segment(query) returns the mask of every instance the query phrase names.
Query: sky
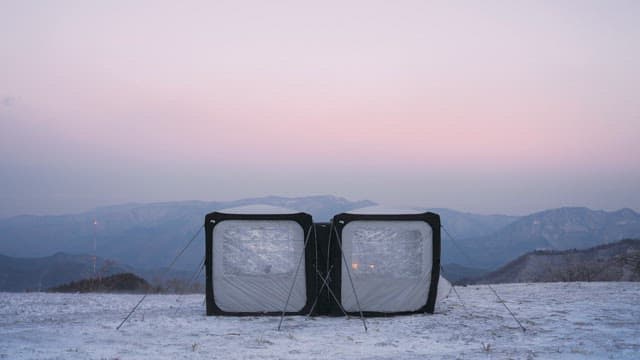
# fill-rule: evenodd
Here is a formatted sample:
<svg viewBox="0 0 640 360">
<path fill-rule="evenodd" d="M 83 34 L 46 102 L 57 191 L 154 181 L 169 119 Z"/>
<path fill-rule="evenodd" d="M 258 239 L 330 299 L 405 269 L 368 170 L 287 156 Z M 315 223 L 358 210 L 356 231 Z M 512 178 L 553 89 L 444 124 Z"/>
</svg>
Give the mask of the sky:
<svg viewBox="0 0 640 360">
<path fill-rule="evenodd" d="M 4 1 L 0 2 L 0 218 L 22 214 L 56 214 L 78 212 L 109 204 L 185 200 L 227 200 L 267 195 L 297 196 L 332 194 L 355 200 L 367 199 L 386 204 L 449 208 L 480 213 L 522 214 L 562 206 L 585 206 L 596 209 L 640 208 L 640 1 L 213 1 Z"/>
</svg>

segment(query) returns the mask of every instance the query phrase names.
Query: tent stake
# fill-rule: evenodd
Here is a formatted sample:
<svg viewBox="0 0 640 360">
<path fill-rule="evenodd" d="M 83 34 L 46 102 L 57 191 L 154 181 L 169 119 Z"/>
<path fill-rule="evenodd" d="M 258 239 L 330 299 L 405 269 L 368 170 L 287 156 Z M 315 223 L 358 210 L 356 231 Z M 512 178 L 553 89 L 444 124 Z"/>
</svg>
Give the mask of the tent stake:
<svg viewBox="0 0 640 360">
<path fill-rule="evenodd" d="M 497 292 L 490 284 L 486 284 L 496 297 L 499 301 L 506 309 L 511 316 L 516 322 L 524 333 L 526 329 L 517 318 L 515 315 L 507 305 L 505 301 L 499 296 Z M 464 256 L 471 265 L 473 262 L 463 249 L 457 244 L 452 236 L 442 224 L 441 227 L 445 232 L 451 240 L 458 249 Z"/>
<path fill-rule="evenodd" d="M 175 257 L 166 269 L 163 274 L 161 278 L 167 275 L 168 273 L 176 262 L 198 236 L 204 227 L 204 225 L 202 225 L 188 243 L 182 249 Z M 142 303 L 149 293 L 150 289 L 148 288 L 143 296 L 133 308 L 130 312 L 116 328 L 118 331 L 125 323 L 135 311 L 141 303 Z"/>
<path fill-rule="evenodd" d="M 185 288 L 182 289 L 179 293 L 179 295 L 184 295 L 186 291 L 190 291 L 188 290 L 192 288 L 191 287 L 196 278 L 201 274 L 205 266 L 204 261 L 205 263 L 205 257 L 203 257 L 203 258 L 198 266 L 195 273 L 192 276 L 188 282 Z M 174 315 L 177 315 L 178 312 L 180 308 L 181 307 L 177 306 Z"/>
</svg>

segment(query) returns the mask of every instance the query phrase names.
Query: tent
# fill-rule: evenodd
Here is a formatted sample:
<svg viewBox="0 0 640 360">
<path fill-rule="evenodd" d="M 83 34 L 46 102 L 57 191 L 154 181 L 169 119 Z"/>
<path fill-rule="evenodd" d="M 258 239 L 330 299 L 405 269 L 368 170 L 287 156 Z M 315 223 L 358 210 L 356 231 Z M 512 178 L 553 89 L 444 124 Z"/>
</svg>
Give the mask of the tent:
<svg viewBox="0 0 640 360">
<path fill-rule="evenodd" d="M 205 217 L 205 235 L 206 297 L 207 315 L 307 314 L 320 315 L 360 314 L 367 316 L 420 313 L 433 313 L 438 294 L 438 285 L 447 283 L 440 280 L 440 217 L 435 213 L 377 208 L 367 208 L 337 215 L 328 223 L 314 223 L 310 214 L 269 206 L 250 206 L 212 212 Z"/>
<path fill-rule="evenodd" d="M 288 314 L 307 314 L 315 297 L 315 256 L 311 250 L 315 245 L 315 240 L 309 237 L 313 224 L 309 214 L 271 206 L 247 206 L 210 213 L 205 218 L 205 253 L 206 303 L 207 315 L 235 315 L 280 314 L 289 297 Z"/>
<path fill-rule="evenodd" d="M 333 264 L 341 264 L 333 267 L 332 283 L 334 292 L 339 299 L 344 310 L 348 313 L 356 313 L 361 311 L 366 315 L 378 315 L 434 312 L 440 276 L 440 217 L 433 213 L 391 209 L 379 207 L 370 207 L 334 216 L 332 223 L 334 229 L 329 240 L 332 247 L 331 259 Z"/>
</svg>

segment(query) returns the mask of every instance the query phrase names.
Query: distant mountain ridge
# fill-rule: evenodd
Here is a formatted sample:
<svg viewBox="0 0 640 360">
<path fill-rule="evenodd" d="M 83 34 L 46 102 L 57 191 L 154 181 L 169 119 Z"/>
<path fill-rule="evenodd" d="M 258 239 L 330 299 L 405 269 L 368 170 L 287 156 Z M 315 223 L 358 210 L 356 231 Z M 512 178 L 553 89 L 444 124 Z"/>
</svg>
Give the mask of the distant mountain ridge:
<svg viewBox="0 0 640 360">
<path fill-rule="evenodd" d="M 314 215 L 314 219 L 325 221 L 335 214 L 357 208 L 375 205 L 372 201 L 350 201 L 343 198 L 328 195 L 293 198 L 273 196 L 224 202 L 187 201 L 146 204 L 126 204 L 99 208 L 79 214 L 48 216 L 38 216 L 26 215 L 0 220 L 0 253 L 16 257 L 43 257 L 59 252 L 76 253 L 92 253 L 94 235 L 97 243 L 97 252 L 100 256 L 108 258 L 140 268 L 155 268 L 166 266 L 180 249 L 202 226 L 205 214 L 218 210 L 252 204 L 262 204 L 283 207 L 308 212 Z M 201 239 L 190 247 L 177 264 L 175 268 L 191 270 L 202 260 L 204 244 Z"/>
<path fill-rule="evenodd" d="M 442 224 L 457 238 L 465 238 L 476 237 L 485 235 L 489 235 L 520 219 L 520 216 L 498 215 L 483 215 L 466 212 L 462 212 L 444 208 L 429 208 L 423 210 L 431 211 L 440 215 Z"/>
<path fill-rule="evenodd" d="M 93 277 L 93 257 L 89 255 L 74 255 L 63 253 L 57 253 L 50 256 L 38 258 L 16 258 L 0 254 L 0 291 L 43 291 L 51 287 L 85 278 Z M 101 258 L 96 258 L 96 274 L 106 276 L 127 271 L 130 269 Z"/>
<path fill-rule="evenodd" d="M 600 281 L 640 281 L 640 240 L 627 239 L 582 250 L 566 250 L 562 251 L 550 250 L 540 250 L 527 253 L 497 270 L 478 278 L 467 280 L 469 282 L 482 284 L 530 282 Z"/>
<path fill-rule="evenodd" d="M 157 269 L 167 265 L 175 255 L 201 227 L 205 214 L 221 209 L 253 204 L 262 204 L 296 209 L 312 214 L 315 221 L 327 221 L 335 214 L 377 204 L 369 200 L 353 201 L 329 195 L 293 198 L 274 196 L 223 202 L 187 201 L 144 204 L 127 204 L 103 207 L 79 214 L 48 216 L 34 216 L 26 215 L 0 220 L 0 253 L 15 257 L 42 257 L 61 252 L 74 254 L 93 253 L 93 240 L 95 235 L 98 255 L 140 269 Z M 441 208 L 415 208 L 440 213 L 443 226 L 454 240 L 442 231 L 442 262 L 461 276 L 470 271 L 463 268 L 492 270 L 529 251 L 542 248 L 554 249 L 585 248 L 626 238 L 640 237 L 640 215 L 629 208 L 611 212 L 578 208 L 563 208 L 544 211 L 525 216 L 482 215 Z M 178 270 L 193 271 L 203 258 L 204 252 L 203 237 L 201 233 L 174 268 Z"/>
<path fill-rule="evenodd" d="M 156 287 L 161 287 L 165 290 L 170 291 L 173 285 L 195 284 L 203 281 L 203 274 L 194 278 L 197 274 L 192 271 L 170 270 L 160 267 L 152 269 L 139 269 L 113 260 L 96 257 L 95 273 L 93 266 L 93 256 L 85 254 L 70 254 L 60 252 L 50 256 L 24 258 L 12 257 L 0 254 L 0 291 L 12 292 L 35 291 L 44 291 L 50 288 L 69 283 L 89 279 L 101 278 L 117 274 L 128 273 L 135 273 Z"/>
<path fill-rule="evenodd" d="M 468 282 L 470 281 L 467 279 L 474 279 L 491 272 L 485 269 L 471 268 L 454 263 L 442 264 L 441 275 L 454 284 L 459 284 L 461 281 Z"/>
<path fill-rule="evenodd" d="M 154 290 L 152 286 L 144 279 L 132 273 L 120 273 L 99 278 L 91 278 L 74 281 L 47 289 L 48 292 L 75 293 L 99 292 L 118 293 L 135 293 L 148 292 Z"/>
<path fill-rule="evenodd" d="M 611 212 L 596 210 L 592 210 L 582 207 L 567 207 L 557 209 L 547 210 L 522 217 L 490 235 L 480 237 L 463 239 L 458 241 L 467 253 L 473 254 L 471 265 L 464 255 L 456 254 L 451 262 L 461 262 L 468 266 L 473 266 L 483 268 L 495 268 L 529 251 L 537 249 L 563 250 L 576 248 L 583 249 L 624 239 L 640 237 L 640 215 L 631 209 L 623 209 Z M 455 254 L 456 248 L 450 251 Z"/>
</svg>

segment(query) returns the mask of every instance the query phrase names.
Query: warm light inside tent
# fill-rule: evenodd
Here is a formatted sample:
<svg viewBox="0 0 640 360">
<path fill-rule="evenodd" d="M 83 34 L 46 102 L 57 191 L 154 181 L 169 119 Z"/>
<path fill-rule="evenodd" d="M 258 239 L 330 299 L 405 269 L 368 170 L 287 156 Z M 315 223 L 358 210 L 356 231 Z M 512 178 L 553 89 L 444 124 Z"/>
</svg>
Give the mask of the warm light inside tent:
<svg viewBox="0 0 640 360">
<path fill-rule="evenodd" d="M 378 274 L 393 275 L 397 277 L 414 277 L 419 275 L 422 269 L 423 261 L 423 243 L 425 238 L 421 231 L 404 223 L 393 222 L 386 224 L 366 222 L 361 222 L 346 229 L 345 234 L 350 238 L 352 265 L 352 269 L 364 273 L 374 271 Z M 360 264 L 378 264 L 378 266 L 372 265 L 357 266 Z M 419 221 L 418 224 L 425 225 Z"/>
<path fill-rule="evenodd" d="M 358 305 L 352 289 L 347 271 L 351 272 L 352 277 L 363 311 L 388 312 L 415 311 L 425 305 L 431 278 L 433 249 L 431 225 L 423 221 L 401 221 L 355 220 L 346 224 L 342 231 L 342 247 L 345 258 L 352 267 L 347 270 L 343 265 L 342 278 L 342 304 L 347 311 L 358 311 Z"/>
</svg>

